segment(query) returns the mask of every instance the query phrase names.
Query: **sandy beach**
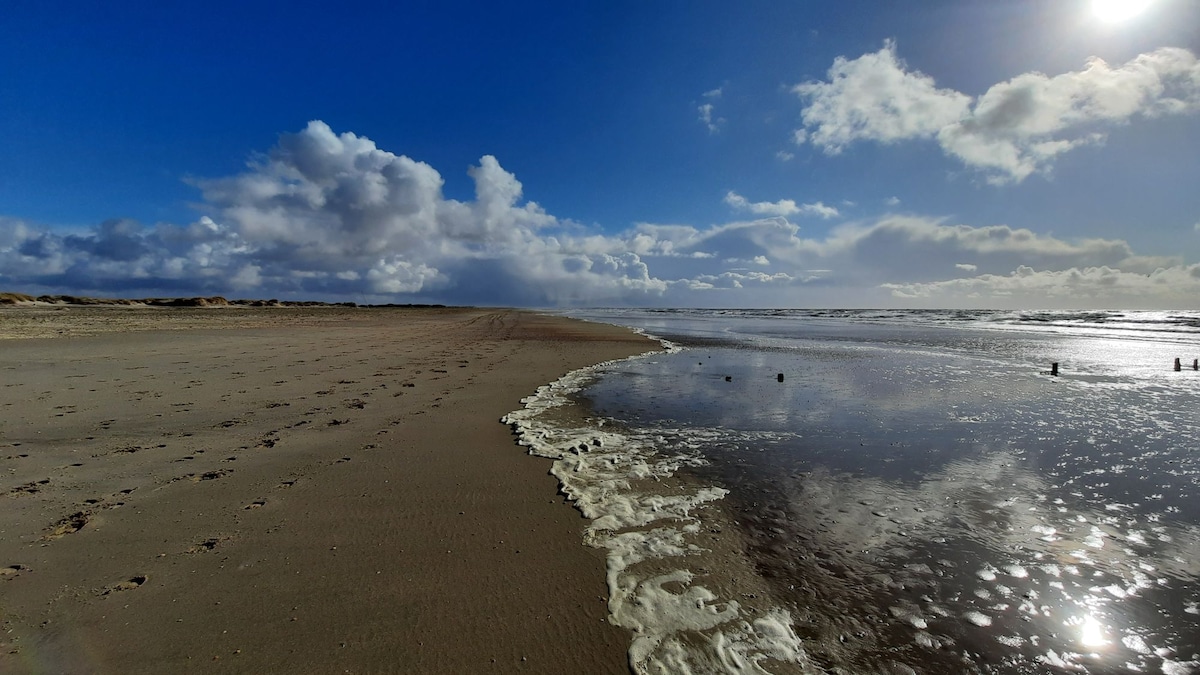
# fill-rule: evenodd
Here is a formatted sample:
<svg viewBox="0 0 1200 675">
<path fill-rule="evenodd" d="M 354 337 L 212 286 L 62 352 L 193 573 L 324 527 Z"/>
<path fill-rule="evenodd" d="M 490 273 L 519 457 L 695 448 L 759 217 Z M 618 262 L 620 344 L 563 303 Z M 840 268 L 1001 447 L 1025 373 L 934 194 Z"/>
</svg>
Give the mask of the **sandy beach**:
<svg viewBox="0 0 1200 675">
<path fill-rule="evenodd" d="M 604 552 L 582 546 L 583 518 L 559 494 L 548 460 L 528 456 L 498 420 L 538 387 L 577 367 L 655 349 L 658 344 L 622 329 L 517 311 L 468 309 L 5 307 L 0 319 L 0 673 L 331 672 L 627 672 L 628 633 L 607 624 Z"/>
</svg>

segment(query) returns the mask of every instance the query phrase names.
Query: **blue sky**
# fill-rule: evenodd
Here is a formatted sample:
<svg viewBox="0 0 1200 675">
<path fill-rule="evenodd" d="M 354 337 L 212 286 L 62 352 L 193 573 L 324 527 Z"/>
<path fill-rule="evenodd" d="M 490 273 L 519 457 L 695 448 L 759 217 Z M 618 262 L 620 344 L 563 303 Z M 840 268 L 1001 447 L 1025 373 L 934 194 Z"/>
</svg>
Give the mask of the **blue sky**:
<svg viewBox="0 0 1200 675">
<path fill-rule="evenodd" d="M 283 3 L 16 2 L 0 22 L 0 288 L 25 292 L 109 295 L 205 295 L 533 305 L 762 306 L 1200 307 L 1200 5 L 1190 0 L 1129 0 L 1145 7 L 1125 20 L 1105 19 L 1093 0 L 871 2 L 847 2 Z"/>
</svg>

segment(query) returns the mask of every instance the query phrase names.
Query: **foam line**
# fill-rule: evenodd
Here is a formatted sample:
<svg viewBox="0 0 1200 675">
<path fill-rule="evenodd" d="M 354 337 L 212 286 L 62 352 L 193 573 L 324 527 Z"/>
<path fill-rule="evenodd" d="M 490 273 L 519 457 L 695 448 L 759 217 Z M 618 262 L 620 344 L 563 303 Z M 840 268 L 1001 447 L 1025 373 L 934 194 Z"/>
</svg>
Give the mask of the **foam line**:
<svg viewBox="0 0 1200 675">
<path fill-rule="evenodd" d="M 502 418 L 531 454 L 554 459 L 551 473 L 559 479 L 561 490 L 591 522 L 585 533 L 585 544 L 606 550 L 610 622 L 633 631 L 629 660 L 636 673 L 768 673 L 772 663 L 793 670 L 807 671 L 806 657 L 786 611 L 774 607 L 751 618 L 737 601 L 720 597 L 697 582 L 685 563 L 706 551 L 690 541 L 701 529 L 700 517 L 712 503 L 724 498 L 728 491 L 715 487 L 691 485 L 672 478 L 681 466 L 703 463 L 696 454 L 665 454 L 650 440 L 605 429 L 601 423 L 565 423 L 551 419 L 550 411 L 572 403 L 570 397 L 617 362 L 607 362 L 571 372 L 521 401 L 524 407 Z M 660 340 L 668 351 L 679 351 L 680 347 Z"/>
</svg>

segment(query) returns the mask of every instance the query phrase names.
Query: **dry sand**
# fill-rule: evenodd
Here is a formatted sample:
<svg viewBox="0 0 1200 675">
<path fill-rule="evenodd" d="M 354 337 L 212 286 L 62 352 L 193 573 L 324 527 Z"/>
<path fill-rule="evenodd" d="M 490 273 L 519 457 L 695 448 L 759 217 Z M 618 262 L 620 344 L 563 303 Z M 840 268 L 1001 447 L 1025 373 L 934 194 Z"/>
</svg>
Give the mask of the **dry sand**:
<svg viewBox="0 0 1200 675">
<path fill-rule="evenodd" d="M 173 309 L 12 307 L 0 309 L 0 338 L 0 359 L 0 673 L 333 672 L 627 672 L 628 634 L 605 623 L 604 553 L 582 546 L 583 518 L 561 498 L 547 460 L 527 456 L 499 420 L 537 387 L 576 367 L 654 349 L 658 345 L 624 330 L 515 311 L 395 309 Z"/>
</svg>

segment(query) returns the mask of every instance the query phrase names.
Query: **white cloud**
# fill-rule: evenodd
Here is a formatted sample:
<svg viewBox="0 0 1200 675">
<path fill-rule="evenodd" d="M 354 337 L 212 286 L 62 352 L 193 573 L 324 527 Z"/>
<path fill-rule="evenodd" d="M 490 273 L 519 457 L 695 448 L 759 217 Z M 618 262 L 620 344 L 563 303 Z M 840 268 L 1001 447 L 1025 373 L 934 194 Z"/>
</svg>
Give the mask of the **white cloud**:
<svg viewBox="0 0 1200 675">
<path fill-rule="evenodd" d="M 379 149 L 369 139 L 349 133 L 336 134 L 325 124 L 316 120 L 299 133 L 283 135 L 278 146 L 240 175 L 198 182 L 210 214 L 185 227 L 163 223 L 151 228 L 129 221 L 107 221 L 87 232 L 63 235 L 12 220 L 0 222 L 0 282 L 103 293 L 152 292 L 226 293 L 302 297 L 351 295 L 386 299 L 396 294 L 433 294 L 479 302 L 558 303 L 578 299 L 619 301 L 629 295 L 662 293 L 667 283 L 651 278 L 636 253 L 588 250 L 587 244 L 541 234 L 565 225 L 532 202 L 522 202 L 523 185 L 493 157 L 485 156 L 468 172 L 475 183 L 476 200 L 465 203 L 443 197 L 441 175 L 427 164 Z"/>
<path fill-rule="evenodd" d="M 1107 266 L 1048 270 L 1036 270 L 1028 266 L 1020 266 L 1007 275 L 982 275 L 971 278 L 946 280 L 934 282 L 884 285 L 896 298 L 936 305 L 945 304 L 1024 308 L 1073 306 L 1110 307 L 1144 307 L 1185 306 L 1200 293 L 1200 265 L 1177 265 L 1144 273 L 1122 271 Z"/>
<path fill-rule="evenodd" d="M 838 56 L 828 72 L 829 82 L 809 82 L 794 86 L 792 91 L 809 102 L 802 113 L 808 140 L 830 154 L 839 154 L 849 144 L 858 140 L 872 140 L 888 143 L 915 138 L 932 138 L 943 128 L 963 117 L 970 106 L 970 97 L 952 90 L 936 88 L 933 79 L 919 72 L 909 72 L 896 55 L 894 42 L 888 41 L 880 51 L 851 60 Z M 798 129 L 795 136 L 798 144 L 803 137 Z"/>
<path fill-rule="evenodd" d="M 930 76 L 908 69 L 897 57 L 894 43 L 888 41 L 882 50 L 850 60 L 838 56 L 828 74 L 828 81 L 797 84 L 792 90 L 808 102 L 801 115 L 806 129 L 797 130 L 796 139 L 806 138 L 829 154 L 838 154 L 855 141 L 866 139 L 888 144 L 905 140 L 936 138 L 944 151 L 972 168 L 983 171 L 992 183 L 1018 182 L 1035 173 L 1048 171 L 1058 156 L 1077 147 L 1105 140 L 1104 128 L 1128 122 L 1134 118 L 1194 113 L 1200 110 L 1200 63 L 1189 50 L 1165 47 L 1139 56 L 1116 68 L 1095 57 L 1080 70 L 1051 77 L 1031 71 L 990 87 L 978 100 L 951 89 L 938 89 Z"/>
<path fill-rule="evenodd" d="M 884 204 L 890 207 L 894 207 L 900 205 L 901 201 L 898 197 L 892 196 L 884 200 Z"/>
<path fill-rule="evenodd" d="M 415 264 L 398 256 L 390 256 L 379 260 L 364 274 L 369 283 L 369 291 L 375 294 L 393 294 L 418 292 L 432 282 L 437 281 L 440 275 L 437 269 L 421 264 Z M 340 277 L 349 280 L 357 280 L 360 276 L 356 273 Z"/>
<path fill-rule="evenodd" d="M 688 258 L 691 252 L 719 253 L 720 260 L 751 261 L 760 255 L 769 259 L 773 267 L 800 280 L 806 270 L 824 270 L 819 279 L 833 287 L 865 289 L 886 285 L 944 281 L 949 264 L 957 271 L 986 274 L 1005 274 L 1022 265 L 1050 270 L 1105 266 L 1140 275 L 1181 265 L 1179 258 L 1139 256 L 1124 241 L 1100 239 L 1065 240 L 1003 225 L 979 227 L 947 224 L 930 218 L 890 216 L 870 223 L 852 223 L 836 227 L 820 239 L 803 239 L 797 226 L 780 217 L 718 225 L 703 230 L 684 226 L 640 226 L 636 235 L 654 241 L 653 246 L 645 245 L 646 259 L 662 277 L 677 278 L 709 273 L 712 261 Z M 654 256 L 651 250 L 670 251 L 670 258 Z"/>
<path fill-rule="evenodd" d="M 775 155 L 777 159 L 783 162 L 787 162 L 791 160 L 795 157 L 794 153 L 782 150 L 777 151 Z"/>
<path fill-rule="evenodd" d="M 723 91 L 723 87 L 718 87 L 703 93 L 703 97 L 710 99 L 718 99 L 722 97 Z"/>
<path fill-rule="evenodd" d="M 0 288 L 23 291 L 107 295 L 211 295 L 524 305 L 592 304 L 802 306 L 908 304 L 992 304 L 1044 294 L 1054 303 L 1192 305 L 1200 269 L 1177 258 L 1138 255 L 1125 241 L 1104 239 L 1067 240 L 1004 225 L 974 226 L 912 216 L 844 223 L 817 237 L 806 238 L 788 217 L 836 212 L 820 203 L 750 202 L 733 191 L 725 196 L 731 207 L 764 217 L 709 226 L 643 223 L 614 235 L 558 219 L 524 197 L 524 186 L 493 157 L 485 156 L 468 172 L 475 184 L 475 200 L 458 202 L 442 195 L 442 176 L 427 164 L 382 150 L 369 140 L 314 122 L 300 133 L 282 136 L 279 145 L 240 174 L 198 182 L 207 214 L 190 223 L 147 226 L 128 220 L 108 220 L 85 230 L 60 231 L 0 216 Z"/>
<path fill-rule="evenodd" d="M 759 272 L 730 271 L 715 275 L 701 275 L 692 279 L 682 281 L 678 285 L 685 287 L 689 290 L 737 290 L 744 289 L 748 286 L 766 287 L 767 286 L 786 287 L 796 282 L 795 278 L 785 273 L 768 274 Z"/>
<path fill-rule="evenodd" d="M 836 208 L 825 205 L 821 202 L 806 204 L 797 204 L 794 200 L 786 199 L 775 202 L 750 202 L 742 196 L 733 191 L 729 191 L 724 198 L 725 203 L 737 210 L 746 211 L 757 215 L 776 216 L 807 215 L 815 216 L 825 219 L 836 217 L 840 214 Z"/>
<path fill-rule="evenodd" d="M 711 103 L 704 103 L 697 107 L 699 121 L 703 123 L 711 135 L 718 132 L 721 125 L 726 121 L 722 118 L 714 117 L 714 105 Z"/>
</svg>

